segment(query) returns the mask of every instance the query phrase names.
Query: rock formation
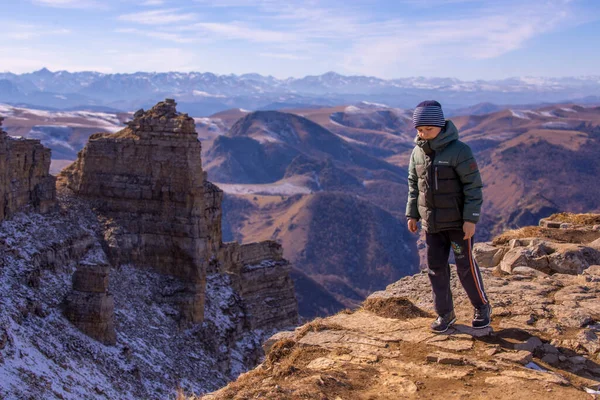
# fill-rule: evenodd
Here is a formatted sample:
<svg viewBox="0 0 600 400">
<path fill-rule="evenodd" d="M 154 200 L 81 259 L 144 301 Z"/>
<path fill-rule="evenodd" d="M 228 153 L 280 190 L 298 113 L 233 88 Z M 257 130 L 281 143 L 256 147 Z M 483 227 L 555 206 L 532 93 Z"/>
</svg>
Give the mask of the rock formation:
<svg viewBox="0 0 600 400">
<path fill-rule="evenodd" d="M 28 205 L 38 212 L 46 212 L 55 205 L 55 179 L 49 173 L 51 158 L 50 150 L 41 145 L 39 140 L 16 138 L 11 138 L 2 129 L 3 118 L 0 117 L 0 221 L 10 217 L 16 212 L 21 210 Z"/>
<path fill-rule="evenodd" d="M 222 243 L 221 216 L 222 191 L 208 180 L 201 164 L 201 144 L 198 140 L 193 119 L 177 112 L 175 101 L 167 99 L 146 112 L 140 109 L 126 128 L 114 134 L 93 134 L 88 144 L 80 153 L 77 161 L 61 172 L 61 180 L 79 196 L 87 199 L 93 203 L 103 222 L 104 239 L 112 264 L 116 266 L 127 263 L 179 279 L 179 288 L 169 297 L 179 306 L 181 322 L 201 322 L 203 318 L 207 269 L 234 274 L 239 292 L 246 301 L 248 309 L 255 318 L 250 318 L 253 327 L 264 328 L 294 324 L 297 319 L 297 307 L 289 274 L 288 263 L 282 259 L 281 247 L 273 243 L 256 244 L 243 246 Z M 271 305 L 265 298 L 278 299 Z"/>
<path fill-rule="evenodd" d="M 107 345 L 113 345 L 117 342 L 114 323 L 114 297 L 108 290 L 110 266 L 100 263 L 81 261 L 73 276 L 73 292 L 67 297 L 65 314 L 72 323 L 89 336 Z"/>
<path fill-rule="evenodd" d="M 290 275 L 291 271 L 291 266 L 287 260 L 283 259 L 283 251 L 282 246 L 273 241 L 264 242 L 241 245 L 235 242 L 226 244 L 223 249 L 223 272 L 231 274 L 234 279 L 234 286 L 241 296 L 246 306 L 249 321 L 252 329 L 262 329 L 283 328 L 296 325 L 298 321 L 298 307 Z"/>
<path fill-rule="evenodd" d="M 208 257 L 217 250 L 220 239 L 220 216 L 209 218 L 220 198 L 220 192 L 207 182 L 201 164 L 201 145 L 195 132 L 193 118 L 177 113 L 174 101 L 168 100 L 159 104 L 147 112 L 139 111 L 125 129 L 114 134 L 97 134 L 91 136 L 88 144 L 79 155 L 78 160 L 62 172 L 62 176 L 74 192 L 93 201 L 106 220 L 105 238 L 113 265 L 131 263 L 137 266 L 150 268 L 161 273 L 178 277 L 187 284 L 183 292 L 175 301 L 179 303 L 183 320 L 198 322 L 203 320 L 205 278 Z"/>
<path fill-rule="evenodd" d="M 470 327 L 472 308 L 454 272 L 452 280 L 458 323 L 445 334 L 434 334 L 428 329 L 434 317 L 430 285 L 426 272 L 406 277 L 369 297 L 359 310 L 343 312 L 327 318 L 315 320 L 292 331 L 278 333 L 265 343 L 266 359 L 262 364 L 219 391 L 202 397 L 208 399 L 276 398 L 281 399 L 311 398 L 334 399 L 462 398 L 543 399 L 585 399 L 598 392 L 600 380 L 600 302 L 600 265 L 586 266 L 588 254 L 580 249 L 579 256 L 567 256 L 573 248 L 559 248 L 554 252 L 564 255 L 544 267 L 564 259 L 570 274 L 556 272 L 552 267 L 546 273 L 537 268 L 535 257 L 526 258 L 508 274 L 500 265 L 503 259 L 489 242 L 479 253 L 480 264 L 488 263 L 489 267 L 482 269 L 484 283 L 493 308 L 493 322 L 490 328 L 475 330 Z M 548 242 L 550 246 L 578 246 L 594 249 L 599 243 L 600 232 L 593 227 L 599 222 L 573 223 L 562 228 L 547 228 L 543 220 L 541 226 L 506 232 L 493 241 L 498 245 L 527 237 L 537 243 Z M 520 273 L 516 268 L 527 268 L 540 273 Z M 576 220 L 581 218 L 570 215 L 560 219 Z M 588 215 L 594 222 L 600 215 Z"/>
<path fill-rule="evenodd" d="M 297 325 L 298 309 L 288 261 L 284 259 L 281 245 L 272 241 L 245 244 L 221 242 L 221 190 L 208 181 L 201 166 L 200 149 L 192 119 L 176 111 L 174 102 L 167 99 L 146 112 L 138 111 L 126 128 L 115 134 L 94 134 L 75 162 L 60 175 L 57 190 L 57 206 L 47 214 L 20 213 L 0 225 L 0 377 L 11 376 L 0 380 L 0 398 L 114 398 L 159 399 L 171 397 L 178 386 L 199 393 L 215 390 L 258 363 L 263 355 L 261 342 L 278 329 Z"/>
<path fill-rule="evenodd" d="M 474 256 L 480 266 L 488 268 L 496 268 L 504 273 L 513 274 L 544 276 L 557 273 L 579 275 L 591 265 L 600 264 L 600 218 L 596 214 L 582 215 L 577 218 L 565 213 L 541 219 L 538 227 L 528 227 L 506 233 L 497 237 L 493 242 L 479 243 L 474 246 Z M 569 222 L 561 221 L 573 219 Z"/>
<path fill-rule="evenodd" d="M 276 321 L 264 321 L 260 329 L 252 329 L 254 318 L 263 314 L 249 314 L 249 297 L 240 293 L 246 287 L 240 275 L 224 272 L 227 264 L 215 260 L 207 274 L 205 317 L 203 323 L 181 329 L 178 319 L 180 313 L 171 300 L 186 286 L 179 278 L 128 265 L 108 268 L 109 260 L 102 246 L 104 225 L 88 202 L 63 187 L 58 187 L 58 209 L 46 214 L 20 213 L 0 224 L 0 399 L 40 398 L 73 400 L 82 398 L 135 399 L 172 399 L 178 386 L 190 392 L 201 393 L 217 389 L 258 363 L 263 355 L 261 342 L 274 331 Z M 268 273 L 281 276 L 261 289 L 265 296 L 272 295 L 262 307 L 267 316 L 274 302 L 279 308 L 277 282 L 284 282 L 283 275 L 287 274 L 284 260 L 274 261 L 272 269 L 260 258 L 261 248 L 275 255 L 280 249 L 276 245 L 250 244 L 258 251 L 240 252 L 240 263 L 249 262 L 253 253 Z M 280 305 L 295 299 L 290 285 Z M 294 320 L 288 317 L 288 323 L 293 324 Z"/>
</svg>

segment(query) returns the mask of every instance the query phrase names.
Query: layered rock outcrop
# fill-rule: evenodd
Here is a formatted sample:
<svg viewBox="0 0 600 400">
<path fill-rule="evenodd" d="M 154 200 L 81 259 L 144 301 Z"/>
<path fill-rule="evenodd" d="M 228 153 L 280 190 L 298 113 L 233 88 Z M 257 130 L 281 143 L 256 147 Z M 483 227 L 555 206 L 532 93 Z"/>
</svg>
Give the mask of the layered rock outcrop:
<svg viewBox="0 0 600 400">
<path fill-rule="evenodd" d="M 181 322 L 201 322 L 203 318 L 207 271 L 231 274 L 234 285 L 246 303 L 252 327 L 264 329 L 293 325 L 297 322 L 297 304 L 289 274 L 289 265 L 282 257 L 281 246 L 271 242 L 243 245 L 222 242 L 221 219 L 223 191 L 208 181 L 201 164 L 201 144 L 198 140 L 193 118 L 177 112 L 175 101 L 168 99 L 147 111 L 139 110 L 126 128 L 114 134 L 94 134 L 74 163 L 61 173 L 61 181 L 78 195 L 91 201 L 99 214 L 103 224 L 103 233 L 107 251 L 113 265 L 130 264 L 179 279 L 177 289 L 167 297 L 178 306 Z"/>
<path fill-rule="evenodd" d="M 65 314 L 72 323 L 89 336 L 105 344 L 110 345 L 116 344 L 116 335 L 114 321 L 114 297 L 109 291 L 109 280 L 110 266 L 102 263 L 82 261 L 73 275 L 73 292 L 67 297 Z"/>
<path fill-rule="evenodd" d="M 555 273 L 576 275 L 582 273 L 592 265 L 600 265 L 600 214 L 583 214 L 579 216 L 565 213 L 541 219 L 538 227 L 528 227 L 513 231 L 508 231 L 496 238 L 491 242 L 474 244 L 474 256 L 480 266 L 487 268 L 494 268 L 504 273 L 527 275 L 550 275 Z"/>
<path fill-rule="evenodd" d="M 240 245 L 234 242 L 226 244 L 223 249 L 223 272 L 231 274 L 233 278 L 233 284 L 245 303 L 249 321 L 252 329 L 262 329 L 283 328 L 296 325 L 298 321 L 298 308 L 291 278 L 291 266 L 287 260 L 283 259 L 283 250 L 280 244 L 273 241 L 262 242 Z"/>
<path fill-rule="evenodd" d="M 36 211 L 44 213 L 50 210 L 55 204 L 55 178 L 49 174 L 51 155 L 50 149 L 46 148 L 37 140 L 9 137 L 2 129 L 3 118 L 0 116 L 0 221 L 10 217 L 16 212 L 21 210 L 28 205 Z"/>
<path fill-rule="evenodd" d="M 217 251 L 220 241 L 220 218 L 214 205 L 219 203 L 221 192 L 207 182 L 201 164 L 201 145 L 197 138 L 193 119 L 176 111 L 175 102 L 168 100 L 158 104 L 147 112 L 139 111 L 125 129 L 113 134 L 96 134 L 91 136 L 88 144 L 79 155 L 78 160 L 61 173 L 63 179 L 75 193 L 92 201 L 105 219 L 105 239 L 113 265 L 128 263 L 180 278 L 186 285 L 175 300 L 180 306 L 182 321 L 200 322 L 203 318 L 206 272 L 209 256 Z"/>
</svg>

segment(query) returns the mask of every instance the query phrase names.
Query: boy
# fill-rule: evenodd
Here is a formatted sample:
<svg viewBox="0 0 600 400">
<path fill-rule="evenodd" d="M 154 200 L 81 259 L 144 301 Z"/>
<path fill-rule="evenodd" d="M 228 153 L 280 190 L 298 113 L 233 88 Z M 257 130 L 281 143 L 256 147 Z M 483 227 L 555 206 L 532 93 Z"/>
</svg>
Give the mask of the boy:
<svg viewBox="0 0 600 400">
<path fill-rule="evenodd" d="M 473 328 L 483 328 L 489 326 L 491 319 L 491 308 L 484 290 L 482 278 L 477 264 L 472 256 L 472 237 L 475 232 L 475 225 L 479 219 L 482 200 L 482 182 L 476 161 L 469 146 L 458 140 L 458 131 L 452 121 L 445 120 L 441 106 L 437 101 L 424 101 L 417 106 L 413 115 L 413 125 L 418 130 L 414 141 L 416 145 L 411 155 L 408 180 L 409 186 L 408 200 L 406 210 L 409 232 L 416 233 L 418 229 L 417 222 L 420 218 L 426 235 L 428 274 L 432 287 L 435 307 L 438 317 L 431 325 L 432 330 L 439 333 L 444 332 L 456 321 L 450 286 L 450 268 L 448 262 L 450 247 L 454 251 L 458 277 L 470 300 L 475 309 L 472 324 Z"/>
</svg>

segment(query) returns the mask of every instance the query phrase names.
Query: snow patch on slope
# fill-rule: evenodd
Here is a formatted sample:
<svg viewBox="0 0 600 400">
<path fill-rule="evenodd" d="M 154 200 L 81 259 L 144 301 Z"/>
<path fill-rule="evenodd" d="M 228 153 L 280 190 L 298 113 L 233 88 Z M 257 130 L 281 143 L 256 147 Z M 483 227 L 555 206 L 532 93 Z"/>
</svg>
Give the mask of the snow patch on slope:
<svg viewBox="0 0 600 400">
<path fill-rule="evenodd" d="M 529 120 L 530 118 L 522 111 L 511 110 L 513 109 L 510 110 L 512 116 L 516 118 Z"/>
<path fill-rule="evenodd" d="M 254 365 L 261 353 L 260 343 L 273 332 L 248 331 L 240 298 L 232 288 L 231 277 L 219 273 L 207 276 L 205 322 L 183 329 L 178 324 L 178 310 L 171 301 L 183 287 L 176 279 L 126 265 L 111 269 L 109 289 L 115 299 L 116 346 L 106 346 L 81 333 L 62 314 L 62 301 L 71 290 L 71 280 L 78 261 L 74 259 L 56 260 L 52 266 L 39 261 L 51 249 L 53 255 L 74 243 L 92 243 L 86 257 L 90 260 L 101 260 L 107 258 L 95 237 L 98 230 L 97 217 L 84 205 L 75 199 L 61 197 L 60 211 L 46 215 L 20 213 L 10 220 L 0 223 L 0 341 L 4 334 L 7 342 L 0 350 L 0 399 L 40 398 L 85 399 L 159 399 L 172 398 L 177 387 L 199 394 L 215 390 Z M 39 275 L 39 285 L 32 283 Z"/>
</svg>

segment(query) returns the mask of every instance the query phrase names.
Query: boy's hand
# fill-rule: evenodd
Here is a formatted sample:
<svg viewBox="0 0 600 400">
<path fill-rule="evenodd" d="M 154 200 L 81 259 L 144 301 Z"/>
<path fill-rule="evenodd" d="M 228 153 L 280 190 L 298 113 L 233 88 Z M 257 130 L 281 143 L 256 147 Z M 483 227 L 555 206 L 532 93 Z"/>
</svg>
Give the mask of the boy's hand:
<svg viewBox="0 0 600 400">
<path fill-rule="evenodd" d="M 475 223 L 470 222 L 468 221 L 464 221 L 463 226 L 463 230 L 465 234 L 464 239 L 466 240 L 470 238 L 474 235 L 475 231 Z"/>
<path fill-rule="evenodd" d="M 411 233 L 415 233 L 418 231 L 417 220 L 418 219 L 413 218 L 409 218 L 408 221 L 408 229 Z"/>
</svg>

